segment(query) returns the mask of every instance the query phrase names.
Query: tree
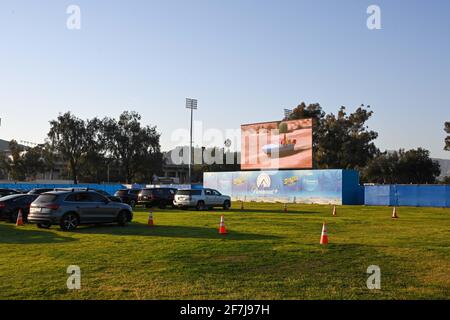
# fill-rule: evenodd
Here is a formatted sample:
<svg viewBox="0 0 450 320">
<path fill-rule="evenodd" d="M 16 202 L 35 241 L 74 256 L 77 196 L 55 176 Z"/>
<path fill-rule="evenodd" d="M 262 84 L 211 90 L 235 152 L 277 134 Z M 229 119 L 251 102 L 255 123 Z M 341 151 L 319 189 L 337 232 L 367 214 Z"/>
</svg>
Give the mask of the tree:
<svg viewBox="0 0 450 320">
<path fill-rule="evenodd" d="M 149 180 L 153 174 L 158 173 L 162 171 L 162 157 L 159 140 L 160 136 L 155 127 L 148 126 L 142 127 L 140 122 L 141 116 L 136 112 L 131 112 L 125 111 L 120 115 L 119 120 L 108 118 L 103 119 L 103 130 L 107 143 L 107 150 L 120 162 L 125 174 L 126 183 L 132 183 L 135 178 Z"/>
<path fill-rule="evenodd" d="M 446 139 L 445 137 L 445 145 L 444 150 L 450 151 L 450 135 L 447 135 Z M 444 129 L 447 134 L 450 134 L 450 122 L 445 122 L 445 126 Z"/>
<path fill-rule="evenodd" d="M 48 136 L 55 150 L 60 153 L 63 159 L 68 162 L 71 176 L 76 185 L 78 182 L 78 176 L 79 164 L 87 148 L 87 133 L 85 121 L 76 117 L 69 112 L 60 114 L 56 120 L 49 121 L 51 127 Z"/>
<path fill-rule="evenodd" d="M 313 138 L 313 167 L 318 167 L 316 155 L 319 147 L 320 140 L 323 135 L 323 121 L 325 114 L 321 107 L 319 103 L 309 104 L 308 106 L 302 101 L 297 107 L 293 109 L 290 115 L 283 120 L 290 120 L 305 119 L 312 118 Z"/>
<path fill-rule="evenodd" d="M 365 182 L 388 184 L 398 183 L 399 184 L 414 184 L 435 183 L 440 173 L 440 168 L 438 162 L 432 160 L 429 156 L 429 151 L 421 148 L 406 151 L 402 150 L 391 152 L 385 152 L 372 159 L 364 170 L 362 175 Z"/>
<path fill-rule="evenodd" d="M 44 165 L 44 171 L 49 173 L 49 179 L 52 180 L 56 164 L 58 160 L 58 155 L 51 144 L 47 141 L 42 145 L 41 146 L 42 154 L 42 158 Z"/>
<path fill-rule="evenodd" d="M 379 135 L 374 131 L 368 130 L 366 123 L 373 114 L 369 106 L 362 105 L 354 112 L 347 115 L 346 109 L 343 105 L 338 112 L 337 116 L 332 113 L 326 115 L 319 104 L 311 104 L 307 106 L 302 102 L 299 106 L 295 108 L 288 118 L 288 120 L 311 118 L 313 119 L 313 166 L 317 168 L 330 168 L 359 169 L 364 167 L 372 158 L 378 154 L 378 150 L 373 142 Z"/>
<path fill-rule="evenodd" d="M 95 182 L 99 183 L 106 180 L 106 172 L 105 168 L 107 168 L 109 164 L 107 157 L 106 159 L 107 147 L 107 140 L 104 134 L 103 121 L 97 118 L 94 118 L 90 120 L 86 120 L 86 143 L 85 152 L 80 161 L 80 175 L 85 182 Z"/>
<path fill-rule="evenodd" d="M 7 173 L 10 178 L 17 181 L 21 181 L 25 180 L 25 168 L 23 162 L 23 157 L 22 157 L 24 150 L 22 146 L 18 144 L 16 140 L 10 140 L 9 145 L 10 155 L 2 159 L 2 166 Z"/>
<path fill-rule="evenodd" d="M 20 145 L 14 140 L 9 142 L 10 155 L 2 154 L 0 157 L 0 170 L 10 178 L 17 181 L 33 180 L 36 179 L 38 174 L 53 170 L 54 166 L 53 159 L 53 153 L 49 148 L 49 144 L 47 143 L 38 145 L 32 148 L 24 147 Z"/>
<path fill-rule="evenodd" d="M 30 148 L 24 152 L 22 158 L 22 162 L 24 169 L 24 174 L 26 179 L 32 180 L 36 179 L 38 173 L 44 173 L 46 170 L 46 165 L 45 160 L 43 156 L 44 151 L 43 146 L 39 145 L 32 148 Z"/>
</svg>

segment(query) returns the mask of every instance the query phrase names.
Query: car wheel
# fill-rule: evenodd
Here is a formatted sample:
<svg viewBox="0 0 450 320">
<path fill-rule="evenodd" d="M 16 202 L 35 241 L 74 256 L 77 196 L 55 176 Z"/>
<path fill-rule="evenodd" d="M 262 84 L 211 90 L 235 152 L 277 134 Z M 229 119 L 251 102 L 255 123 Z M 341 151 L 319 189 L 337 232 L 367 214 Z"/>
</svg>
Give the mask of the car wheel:
<svg viewBox="0 0 450 320">
<path fill-rule="evenodd" d="M 65 231 L 70 231 L 76 229 L 79 223 L 79 221 L 78 216 L 74 213 L 67 213 L 61 218 L 60 225 L 61 229 Z"/>
<path fill-rule="evenodd" d="M 198 201 L 198 202 L 196 207 L 197 211 L 201 211 L 205 210 L 205 205 L 204 201 Z"/>
<path fill-rule="evenodd" d="M 223 205 L 223 209 L 225 210 L 229 210 L 231 206 L 231 205 L 230 201 L 226 200 Z"/>
<path fill-rule="evenodd" d="M 38 228 L 43 229 L 48 229 L 52 226 L 51 225 L 50 223 L 38 223 L 37 226 Z"/>
<path fill-rule="evenodd" d="M 128 223 L 128 213 L 124 211 L 120 211 L 117 217 L 117 222 L 119 226 L 126 226 Z"/>
<path fill-rule="evenodd" d="M 159 205 L 160 210 L 161 209 L 165 209 L 166 207 L 166 203 L 163 201 L 161 201 Z"/>
</svg>

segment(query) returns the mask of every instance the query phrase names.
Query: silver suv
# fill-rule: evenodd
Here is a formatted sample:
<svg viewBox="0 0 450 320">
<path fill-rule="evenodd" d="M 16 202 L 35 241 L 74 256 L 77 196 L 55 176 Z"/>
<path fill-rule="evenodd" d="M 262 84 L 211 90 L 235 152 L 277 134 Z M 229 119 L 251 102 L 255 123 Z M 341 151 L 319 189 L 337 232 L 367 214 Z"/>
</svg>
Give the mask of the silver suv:
<svg viewBox="0 0 450 320">
<path fill-rule="evenodd" d="M 218 207 L 222 207 L 224 210 L 228 210 L 231 206 L 231 199 L 229 196 L 223 195 L 218 191 L 213 189 L 187 189 L 185 190 L 178 190 L 175 195 L 175 198 L 173 202 L 175 207 L 185 208 L 194 207 L 198 210 L 204 210 L 208 208 Z"/>
<path fill-rule="evenodd" d="M 100 194 L 94 191 L 76 191 L 54 191 L 41 194 L 30 206 L 30 212 L 28 216 L 28 222 L 36 224 L 40 228 L 49 228 L 53 225 L 60 225 L 61 229 L 68 231 L 73 230 L 80 224 L 119 223 L 122 227 L 132 220 L 133 216 L 132 209 L 129 205 L 122 203 L 112 201 Z"/>
</svg>

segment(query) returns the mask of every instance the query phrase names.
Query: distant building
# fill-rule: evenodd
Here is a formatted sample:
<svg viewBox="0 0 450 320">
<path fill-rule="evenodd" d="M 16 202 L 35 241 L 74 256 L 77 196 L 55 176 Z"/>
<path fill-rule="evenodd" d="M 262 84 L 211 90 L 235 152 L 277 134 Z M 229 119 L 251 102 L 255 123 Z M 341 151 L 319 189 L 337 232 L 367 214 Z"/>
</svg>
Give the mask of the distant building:
<svg viewBox="0 0 450 320">
<path fill-rule="evenodd" d="M 171 153 L 175 150 L 172 150 L 167 152 L 163 152 L 164 163 L 162 168 L 163 172 L 163 176 L 157 178 L 157 182 L 163 184 L 171 184 L 169 183 L 180 184 L 187 183 L 189 179 L 189 169 L 188 164 L 174 164 L 171 157 Z"/>
</svg>

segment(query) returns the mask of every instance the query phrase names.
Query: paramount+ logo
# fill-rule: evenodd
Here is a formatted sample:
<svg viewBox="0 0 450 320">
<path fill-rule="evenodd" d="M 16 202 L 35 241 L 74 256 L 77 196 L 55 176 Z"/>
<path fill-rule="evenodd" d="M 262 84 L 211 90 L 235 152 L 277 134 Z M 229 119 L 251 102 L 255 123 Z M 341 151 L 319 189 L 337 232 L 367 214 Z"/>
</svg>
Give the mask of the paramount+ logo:
<svg viewBox="0 0 450 320">
<path fill-rule="evenodd" d="M 258 188 L 261 189 L 266 188 L 270 188 L 271 184 L 271 179 L 269 175 L 265 173 L 261 173 L 257 178 L 257 179 L 256 183 Z"/>
</svg>

